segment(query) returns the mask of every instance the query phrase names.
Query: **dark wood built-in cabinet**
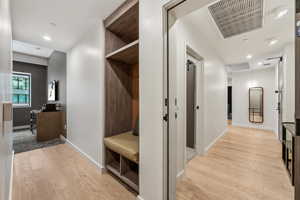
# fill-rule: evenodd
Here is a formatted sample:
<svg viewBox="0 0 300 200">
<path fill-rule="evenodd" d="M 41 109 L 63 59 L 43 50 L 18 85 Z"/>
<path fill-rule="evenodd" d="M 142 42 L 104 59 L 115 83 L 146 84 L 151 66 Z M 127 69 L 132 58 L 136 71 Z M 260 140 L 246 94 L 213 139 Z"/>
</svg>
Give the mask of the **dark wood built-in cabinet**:
<svg viewBox="0 0 300 200">
<path fill-rule="evenodd" d="M 105 125 L 105 137 L 104 141 L 106 154 L 105 161 L 106 169 L 119 178 L 134 190 L 138 191 L 138 182 L 139 178 L 138 174 L 139 162 L 128 157 L 126 151 L 131 153 L 138 148 L 138 136 L 133 136 L 131 131 L 135 128 L 139 115 L 139 4 L 138 0 L 127 0 L 108 17 L 104 20 L 104 24 L 106 31 L 105 35 L 106 53 L 105 78 L 105 94 L 106 98 Z M 122 144 L 117 143 L 121 141 L 126 142 L 124 149 L 115 149 L 116 145 L 121 148 Z M 134 149 L 129 146 L 125 147 L 134 143 Z M 113 137 L 118 135 L 122 136 L 119 138 Z M 128 145 L 126 140 L 131 140 Z"/>
<path fill-rule="evenodd" d="M 287 123 L 283 123 L 283 127 L 282 142 L 282 158 L 290 177 L 292 185 L 294 185 L 295 175 L 295 144 L 296 138 L 297 136 L 295 135 L 296 131 L 295 127 L 295 123 L 291 123 L 285 122 Z"/>
</svg>

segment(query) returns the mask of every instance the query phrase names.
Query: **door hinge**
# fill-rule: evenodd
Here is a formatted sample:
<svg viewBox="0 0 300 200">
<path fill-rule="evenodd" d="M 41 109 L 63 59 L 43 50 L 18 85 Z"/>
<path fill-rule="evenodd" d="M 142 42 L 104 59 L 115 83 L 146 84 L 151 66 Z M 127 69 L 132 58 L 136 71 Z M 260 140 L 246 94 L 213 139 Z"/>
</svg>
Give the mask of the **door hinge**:
<svg viewBox="0 0 300 200">
<path fill-rule="evenodd" d="M 169 105 L 168 100 L 168 98 L 165 98 L 165 106 L 168 106 Z"/>
<path fill-rule="evenodd" d="M 169 118 L 169 115 L 167 114 L 165 114 L 163 118 L 164 121 L 167 122 L 168 122 Z"/>
</svg>

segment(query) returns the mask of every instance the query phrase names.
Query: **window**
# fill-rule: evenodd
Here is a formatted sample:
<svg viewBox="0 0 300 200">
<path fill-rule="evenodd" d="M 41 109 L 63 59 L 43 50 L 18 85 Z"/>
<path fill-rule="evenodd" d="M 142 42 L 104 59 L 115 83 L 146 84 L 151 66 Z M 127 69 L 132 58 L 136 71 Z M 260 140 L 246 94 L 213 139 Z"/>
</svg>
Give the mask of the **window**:
<svg viewBox="0 0 300 200">
<path fill-rule="evenodd" d="M 14 72 L 12 76 L 13 97 L 13 105 L 16 107 L 27 107 L 31 106 L 31 74 L 27 73 L 22 73 Z"/>
</svg>

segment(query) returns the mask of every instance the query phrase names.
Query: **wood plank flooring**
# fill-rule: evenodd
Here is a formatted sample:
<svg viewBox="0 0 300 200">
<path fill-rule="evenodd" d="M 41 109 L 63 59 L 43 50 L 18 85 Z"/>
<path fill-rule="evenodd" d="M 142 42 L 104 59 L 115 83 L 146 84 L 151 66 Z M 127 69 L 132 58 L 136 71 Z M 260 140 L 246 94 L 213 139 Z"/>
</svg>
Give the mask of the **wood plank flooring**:
<svg viewBox="0 0 300 200">
<path fill-rule="evenodd" d="M 123 185 L 122 185 L 108 174 L 101 174 L 100 170 L 96 168 L 93 164 L 67 145 L 64 144 L 56 146 L 32 151 L 15 155 L 14 166 L 13 191 L 13 200 L 121 200 L 134 200 L 137 198 L 133 194 L 125 189 Z"/>
<path fill-rule="evenodd" d="M 276 138 L 274 133 L 266 131 L 234 127 L 230 126 L 228 133 L 219 140 L 209 151 L 205 156 L 198 156 L 188 163 L 185 173 L 177 186 L 177 200 L 293 200 L 293 188 L 288 177 L 287 172 L 281 160 L 281 146 Z"/>
<path fill-rule="evenodd" d="M 198 156 L 189 162 L 185 174 L 181 180 L 177 187 L 177 200 L 293 200 L 293 189 L 290 184 L 289 178 L 281 160 L 281 147 L 274 134 L 270 132 L 242 128 L 230 127 L 228 133 L 217 142 L 209 151 L 206 156 Z M 14 162 L 14 175 L 13 200 L 129 200 L 134 200 L 136 197 L 108 174 L 103 174 L 91 163 L 67 145 L 56 146 L 24 153 L 16 154 Z"/>
</svg>

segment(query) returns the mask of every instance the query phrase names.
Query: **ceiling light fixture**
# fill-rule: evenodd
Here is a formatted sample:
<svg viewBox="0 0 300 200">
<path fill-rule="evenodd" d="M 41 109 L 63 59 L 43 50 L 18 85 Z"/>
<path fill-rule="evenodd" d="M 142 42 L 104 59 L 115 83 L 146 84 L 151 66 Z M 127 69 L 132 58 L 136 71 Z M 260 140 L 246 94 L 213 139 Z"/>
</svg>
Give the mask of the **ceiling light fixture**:
<svg viewBox="0 0 300 200">
<path fill-rule="evenodd" d="M 253 56 L 250 54 L 249 54 L 245 57 L 248 59 L 252 59 Z"/>
<path fill-rule="evenodd" d="M 55 27 L 56 25 L 57 27 L 57 24 L 53 22 L 50 22 L 50 25 Z"/>
<path fill-rule="evenodd" d="M 52 40 L 50 36 L 46 35 L 45 36 L 44 34 L 43 39 L 47 41 L 51 41 Z"/>
<path fill-rule="evenodd" d="M 270 39 L 269 46 L 276 45 L 274 44 L 278 43 L 278 40 L 276 39 L 272 39 L 271 41 Z"/>
<path fill-rule="evenodd" d="M 277 11 L 276 18 L 277 19 L 279 19 L 283 17 L 288 14 L 288 9 L 286 8 L 282 8 L 284 9 L 280 9 Z"/>
<path fill-rule="evenodd" d="M 262 66 L 264 64 L 261 62 L 256 63 L 259 65 L 257 66 Z"/>
</svg>

